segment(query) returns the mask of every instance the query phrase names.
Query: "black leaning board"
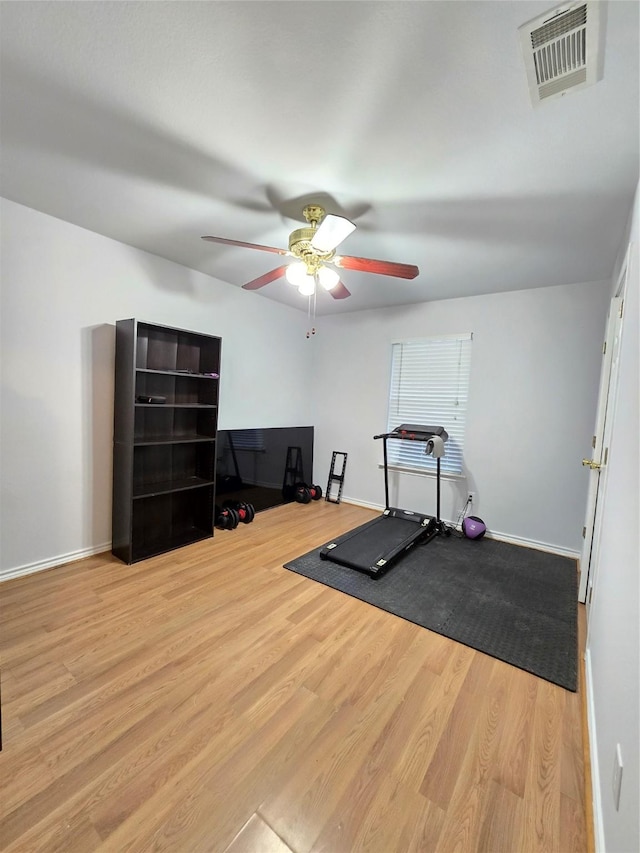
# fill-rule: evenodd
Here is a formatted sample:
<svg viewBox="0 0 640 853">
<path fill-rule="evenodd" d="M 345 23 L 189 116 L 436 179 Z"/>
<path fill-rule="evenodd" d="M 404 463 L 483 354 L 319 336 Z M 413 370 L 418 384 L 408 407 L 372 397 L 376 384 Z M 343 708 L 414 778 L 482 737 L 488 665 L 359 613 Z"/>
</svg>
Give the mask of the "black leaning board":
<svg viewBox="0 0 640 853">
<path fill-rule="evenodd" d="M 320 551 L 321 559 L 328 560 L 353 569 L 369 573 L 373 577 L 378 577 L 390 568 L 395 560 L 411 547 L 419 542 L 423 542 L 435 535 L 436 531 L 435 520 L 431 517 L 390 507 L 384 514 L 352 530 L 332 541 Z"/>
</svg>

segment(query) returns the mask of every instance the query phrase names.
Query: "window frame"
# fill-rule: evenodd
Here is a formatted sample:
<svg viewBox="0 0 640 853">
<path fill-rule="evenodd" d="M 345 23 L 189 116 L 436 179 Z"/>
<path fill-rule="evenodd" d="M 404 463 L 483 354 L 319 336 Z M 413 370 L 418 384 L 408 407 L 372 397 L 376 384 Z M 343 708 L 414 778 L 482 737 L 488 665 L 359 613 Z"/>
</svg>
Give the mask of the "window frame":
<svg viewBox="0 0 640 853">
<path fill-rule="evenodd" d="M 467 430 L 473 332 L 463 332 L 455 334 L 437 335 L 391 341 L 390 368 L 387 398 L 387 433 L 404 423 L 410 423 L 444 427 L 449 437 L 445 445 L 445 456 L 441 458 L 441 476 L 448 478 L 460 478 L 465 476 L 464 449 Z M 436 475 L 437 463 L 434 458 L 425 454 L 424 442 L 390 440 L 388 446 L 388 469 L 421 476 Z M 442 410 L 430 417 L 425 414 L 417 385 L 425 380 L 428 370 L 433 368 L 433 360 L 440 347 L 441 369 L 438 378 L 426 390 L 427 399 L 439 398 Z M 447 381 L 456 383 L 455 395 L 447 392 L 443 400 L 441 383 Z M 456 369 L 455 364 L 456 356 L 450 344 L 459 344 Z M 438 408 L 434 403 L 428 403 L 426 409 Z M 403 368 L 406 372 L 403 386 Z M 449 353 L 443 350 L 448 345 Z"/>
</svg>

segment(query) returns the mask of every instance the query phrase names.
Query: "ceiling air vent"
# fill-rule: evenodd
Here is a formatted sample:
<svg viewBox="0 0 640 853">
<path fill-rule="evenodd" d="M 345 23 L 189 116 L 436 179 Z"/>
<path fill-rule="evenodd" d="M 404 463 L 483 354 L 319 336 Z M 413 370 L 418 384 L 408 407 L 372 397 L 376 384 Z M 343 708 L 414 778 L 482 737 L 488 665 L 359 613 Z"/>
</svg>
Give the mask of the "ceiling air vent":
<svg viewBox="0 0 640 853">
<path fill-rule="evenodd" d="M 572 89 L 583 88 L 593 84 L 602 78 L 606 2 L 589 2 L 565 4 L 538 17 L 520 27 L 519 31 L 532 101 L 536 105 L 547 99 L 562 96 Z"/>
</svg>

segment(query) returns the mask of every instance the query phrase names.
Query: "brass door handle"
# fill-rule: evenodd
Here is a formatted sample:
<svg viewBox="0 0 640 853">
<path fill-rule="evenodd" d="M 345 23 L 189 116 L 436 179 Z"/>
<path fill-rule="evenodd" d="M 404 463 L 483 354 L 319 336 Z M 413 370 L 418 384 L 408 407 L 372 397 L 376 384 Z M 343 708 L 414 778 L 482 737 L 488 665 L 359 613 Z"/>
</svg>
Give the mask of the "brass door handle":
<svg viewBox="0 0 640 853">
<path fill-rule="evenodd" d="M 592 470 L 598 470 L 602 467 L 600 463 L 585 458 L 581 461 L 583 466 L 588 467 Z"/>
</svg>

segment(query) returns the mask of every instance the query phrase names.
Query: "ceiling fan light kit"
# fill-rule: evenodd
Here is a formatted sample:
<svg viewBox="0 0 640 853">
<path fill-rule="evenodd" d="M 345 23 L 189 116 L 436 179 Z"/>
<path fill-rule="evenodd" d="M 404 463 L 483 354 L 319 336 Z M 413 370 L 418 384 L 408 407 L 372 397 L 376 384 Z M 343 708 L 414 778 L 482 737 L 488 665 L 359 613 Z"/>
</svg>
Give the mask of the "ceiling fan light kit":
<svg viewBox="0 0 640 853">
<path fill-rule="evenodd" d="M 296 287 L 300 287 L 308 276 L 306 265 L 301 261 L 300 261 L 289 264 L 286 268 L 285 276 L 288 282 Z"/>
<path fill-rule="evenodd" d="M 340 277 L 336 270 L 326 266 L 320 265 L 315 272 L 309 273 L 306 263 L 302 261 L 298 261 L 287 266 L 285 276 L 288 282 L 297 287 L 302 295 L 312 295 L 315 291 L 316 281 L 326 290 L 331 291 L 339 283 Z"/>
<path fill-rule="evenodd" d="M 325 290 L 330 291 L 339 283 L 340 277 L 336 270 L 325 266 L 319 268 L 317 275 L 318 280 Z"/>
<path fill-rule="evenodd" d="M 346 298 L 351 294 L 340 279 L 340 274 L 335 267 L 413 280 L 419 273 L 418 266 L 351 256 L 336 256 L 335 251 L 339 244 L 356 229 L 356 225 L 344 217 L 328 214 L 320 205 L 310 204 L 303 209 L 303 215 L 309 226 L 294 230 L 289 236 L 288 250 L 219 237 L 205 235 L 202 239 L 218 243 L 286 255 L 298 260 L 292 263 L 278 267 L 243 285 L 244 289 L 255 290 L 283 276 L 305 296 L 314 296 L 318 283 L 336 299 Z"/>
<path fill-rule="evenodd" d="M 314 277 L 310 276 L 305 276 L 305 280 L 301 283 L 298 289 L 300 294 L 304 296 L 312 296 L 315 292 L 315 281 Z"/>
</svg>

